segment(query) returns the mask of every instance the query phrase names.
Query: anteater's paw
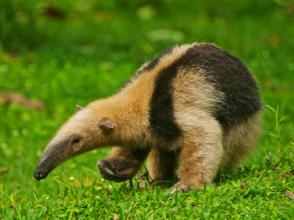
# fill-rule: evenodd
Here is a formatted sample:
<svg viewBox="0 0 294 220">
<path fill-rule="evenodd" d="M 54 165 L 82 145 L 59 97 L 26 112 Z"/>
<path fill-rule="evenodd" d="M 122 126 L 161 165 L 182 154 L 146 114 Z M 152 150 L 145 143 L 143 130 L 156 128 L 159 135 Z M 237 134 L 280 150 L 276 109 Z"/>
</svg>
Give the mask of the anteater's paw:
<svg viewBox="0 0 294 220">
<path fill-rule="evenodd" d="M 176 192 L 187 192 L 195 189 L 198 188 L 196 185 L 185 184 L 181 182 L 176 182 L 178 183 L 174 184 L 170 190 L 170 194 L 174 194 Z"/>
<path fill-rule="evenodd" d="M 138 165 L 134 163 L 121 159 L 106 159 L 108 160 L 104 160 L 98 161 L 97 165 L 100 172 L 103 178 L 107 179 L 107 180 L 119 182 L 125 181 L 133 177 L 136 173 L 138 169 Z"/>
</svg>

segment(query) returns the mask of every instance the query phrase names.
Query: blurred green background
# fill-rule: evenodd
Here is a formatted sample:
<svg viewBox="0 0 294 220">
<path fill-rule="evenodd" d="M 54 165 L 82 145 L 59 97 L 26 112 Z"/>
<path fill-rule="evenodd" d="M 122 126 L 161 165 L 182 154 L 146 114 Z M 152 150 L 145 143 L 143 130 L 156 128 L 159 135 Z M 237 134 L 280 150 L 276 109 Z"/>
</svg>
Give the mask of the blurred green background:
<svg viewBox="0 0 294 220">
<path fill-rule="evenodd" d="M 174 218 L 239 218 L 291 219 L 294 215 L 293 203 L 286 192 L 293 192 L 294 180 L 293 176 L 294 88 L 294 2 L 285 0 L 194 1 L 158 0 L 140 0 L 136 1 L 118 0 L 78 0 L 74 1 L 64 0 L 39 1 L 35 0 L 0 0 L 0 219 L 25 219 L 56 218 L 80 219 L 115 218 L 165 219 Z M 231 172 L 222 174 L 220 181 L 202 191 L 168 197 L 168 189 L 148 188 L 144 190 L 134 189 L 124 189 L 125 185 L 103 181 L 96 171 L 95 162 L 104 156 L 108 150 L 95 151 L 71 160 L 57 169 L 44 181 L 37 183 L 33 178 L 33 170 L 44 147 L 57 129 L 75 110 L 75 104 L 85 105 L 92 100 L 110 95 L 117 91 L 131 76 L 140 65 L 169 47 L 179 44 L 194 42 L 212 42 L 240 57 L 248 66 L 258 81 L 263 100 L 266 105 L 263 126 L 263 135 L 258 145 L 258 150 L 238 168 Z M 34 105 L 30 100 L 37 100 L 39 108 Z M 240 187 L 244 182 L 247 187 Z M 17 101 L 26 97 L 25 101 Z"/>
</svg>

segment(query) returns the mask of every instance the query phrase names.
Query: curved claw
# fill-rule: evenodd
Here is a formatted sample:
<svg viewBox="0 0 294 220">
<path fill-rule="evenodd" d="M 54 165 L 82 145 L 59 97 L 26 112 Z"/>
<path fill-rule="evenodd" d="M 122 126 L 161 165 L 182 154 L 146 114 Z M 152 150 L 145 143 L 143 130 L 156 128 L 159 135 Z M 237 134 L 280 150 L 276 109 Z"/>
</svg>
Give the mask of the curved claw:
<svg viewBox="0 0 294 220">
<path fill-rule="evenodd" d="M 176 192 L 188 192 L 196 188 L 195 186 L 191 185 L 184 184 L 180 182 L 176 182 L 178 183 L 174 184 L 170 190 L 170 194 L 169 192 L 170 195 L 175 193 Z"/>
<path fill-rule="evenodd" d="M 98 162 L 98 168 L 103 178 L 104 178 L 111 181 L 122 182 L 127 180 L 131 178 L 135 175 L 136 172 L 138 167 L 136 165 L 125 160 L 119 159 L 110 159 L 106 160 L 102 160 Z"/>
</svg>

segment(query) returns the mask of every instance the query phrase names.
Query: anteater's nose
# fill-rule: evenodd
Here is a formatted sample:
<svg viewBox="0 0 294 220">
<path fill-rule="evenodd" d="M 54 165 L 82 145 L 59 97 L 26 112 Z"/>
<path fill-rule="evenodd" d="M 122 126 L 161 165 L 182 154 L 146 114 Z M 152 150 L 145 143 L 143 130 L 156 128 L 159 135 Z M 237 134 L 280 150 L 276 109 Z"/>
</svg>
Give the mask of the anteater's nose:
<svg viewBox="0 0 294 220">
<path fill-rule="evenodd" d="M 34 175 L 35 179 L 40 180 L 46 178 L 48 174 L 48 171 L 44 169 L 40 168 L 37 167 L 34 173 Z"/>
<path fill-rule="evenodd" d="M 34 175 L 35 179 L 40 180 L 46 178 L 48 174 L 49 174 L 52 169 L 50 169 L 50 163 L 47 162 L 49 162 L 47 157 L 46 157 L 42 159 L 41 159 L 38 164 L 35 170 Z"/>
</svg>

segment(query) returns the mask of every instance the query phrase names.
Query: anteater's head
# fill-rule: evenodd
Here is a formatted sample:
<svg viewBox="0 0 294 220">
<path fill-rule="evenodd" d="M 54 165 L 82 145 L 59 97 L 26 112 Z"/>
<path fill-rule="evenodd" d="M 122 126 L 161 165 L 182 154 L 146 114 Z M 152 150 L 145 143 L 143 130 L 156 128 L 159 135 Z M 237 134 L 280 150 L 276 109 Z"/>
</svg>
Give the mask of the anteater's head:
<svg viewBox="0 0 294 220">
<path fill-rule="evenodd" d="M 53 138 L 48 144 L 41 157 L 34 174 L 36 179 L 39 180 L 47 177 L 48 174 L 61 163 L 74 156 L 96 148 L 112 144 L 117 128 L 116 119 L 109 115 L 109 110 L 104 108 L 100 109 L 98 104 L 95 103 L 84 108 L 80 109 L 64 124 Z"/>
</svg>

